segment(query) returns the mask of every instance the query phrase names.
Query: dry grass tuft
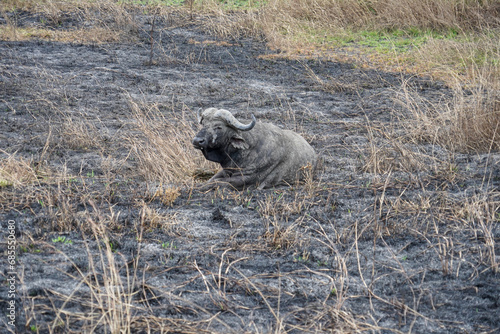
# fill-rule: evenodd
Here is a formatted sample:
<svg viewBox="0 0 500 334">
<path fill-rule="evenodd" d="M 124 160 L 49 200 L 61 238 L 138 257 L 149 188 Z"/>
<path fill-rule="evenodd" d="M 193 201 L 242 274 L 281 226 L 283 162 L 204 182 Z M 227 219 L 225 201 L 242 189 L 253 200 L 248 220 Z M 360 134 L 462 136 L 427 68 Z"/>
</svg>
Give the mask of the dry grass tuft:
<svg viewBox="0 0 500 334">
<path fill-rule="evenodd" d="M 158 199 L 166 206 L 172 206 L 173 202 L 181 195 L 179 188 L 175 187 L 169 187 L 165 188 L 161 187 L 158 187 L 156 191 L 154 193 L 151 199 L 151 200 Z"/>
<path fill-rule="evenodd" d="M 266 230 L 262 237 L 266 242 L 270 249 L 275 250 L 284 250 L 289 249 L 295 247 L 299 247 L 300 240 L 299 231 L 297 230 L 298 224 L 293 223 L 289 224 L 285 222 L 279 220 L 275 217 L 270 217 L 267 219 L 265 219 L 266 226 Z"/>
<path fill-rule="evenodd" d="M 295 191 L 291 188 L 280 190 L 276 190 L 271 193 L 265 195 L 265 199 L 257 201 L 257 209 L 265 225 L 266 230 L 262 237 L 272 250 L 281 249 L 287 249 L 297 247 L 302 249 L 305 245 L 306 240 L 301 237 L 300 227 L 309 219 L 308 210 L 319 203 L 316 197 L 317 192 L 320 188 L 318 182 L 312 180 L 312 169 L 310 166 L 303 169 L 306 176 L 306 182 L 303 188 L 304 191 Z"/>
<path fill-rule="evenodd" d="M 60 133 L 62 144 L 72 149 L 89 149 L 98 148 L 102 149 L 104 138 L 106 132 L 106 128 L 98 128 L 95 121 L 91 121 L 84 114 L 79 114 L 77 117 L 68 115 L 64 116 L 61 121 L 61 125 Z"/>
<path fill-rule="evenodd" d="M 2 153 L 6 156 L 0 158 L 0 188 L 12 186 L 17 187 L 28 185 L 38 181 L 41 171 L 37 169 L 34 165 L 33 161 L 28 160 L 21 157 L 16 157 L 15 154 L 8 154 L 4 152 Z"/>
<path fill-rule="evenodd" d="M 173 111 L 167 115 L 163 114 L 155 104 L 149 105 L 129 100 L 137 129 L 137 135 L 127 138 L 134 156 L 138 161 L 139 173 L 149 181 L 165 184 L 185 184 L 194 182 L 193 176 L 198 169 L 211 170 L 217 169 L 215 164 L 207 162 L 203 156 L 192 147 L 192 139 L 195 135 L 195 131 L 192 127 L 195 122 L 193 116 L 189 116 L 185 111 L 179 112 Z M 162 199 L 172 198 L 173 193 L 168 192 L 161 195 Z"/>
<path fill-rule="evenodd" d="M 481 252 L 482 261 L 495 272 L 499 272 L 500 262 L 498 256 L 495 252 L 496 239 L 495 235 L 498 223 L 500 219 L 499 213 L 500 211 L 500 193 L 496 191 L 473 195 L 465 200 L 456 212 L 457 216 L 469 226 L 472 230 L 476 239 L 484 242 L 485 248 Z"/>
<path fill-rule="evenodd" d="M 8 41 L 22 41 L 34 39 L 39 39 L 57 42 L 93 44 L 108 43 L 112 43 L 121 41 L 123 37 L 121 33 L 116 31 L 110 30 L 105 28 L 97 27 L 89 29 L 82 29 L 67 31 L 58 31 L 50 29 L 38 28 L 19 28 L 7 27 L 5 28 L 0 28 L 0 39 Z"/>
<path fill-rule="evenodd" d="M 440 103 L 434 104 L 420 97 L 416 88 L 412 88 L 407 82 L 403 83 L 399 99 L 404 109 L 409 112 L 401 116 L 406 121 L 408 133 L 418 141 L 425 141 L 438 144 L 453 151 L 466 152 L 485 152 L 498 151 L 500 147 L 500 61 L 500 39 L 497 31 L 485 29 L 482 33 L 456 40 L 442 40 L 432 39 L 418 50 L 422 63 L 427 63 L 432 70 L 430 74 L 444 79 L 452 89 L 452 98 L 445 97 Z"/>
<path fill-rule="evenodd" d="M 410 137 L 414 138 L 418 142 L 427 142 L 440 145 L 453 151 L 464 152 L 483 152 L 498 151 L 500 147 L 500 96 L 498 92 L 499 81 L 481 83 L 476 82 L 471 88 L 466 88 L 461 82 L 457 82 L 453 90 L 453 96 L 451 101 L 445 100 L 438 104 L 433 104 L 420 97 L 418 93 L 407 85 L 403 84 L 399 100 L 406 111 L 401 117 Z"/>
<path fill-rule="evenodd" d="M 250 36 L 260 38 L 265 38 L 261 29 L 259 22 L 259 18 L 258 14 L 252 11 L 244 12 L 230 12 L 224 11 L 220 6 L 214 5 L 216 6 L 208 7 L 203 11 L 207 14 L 202 15 L 201 22 L 209 32 L 222 38 L 237 38 L 243 36 Z"/>
<path fill-rule="evenodd" d="M 367 125 L 363 126 L 367 133 L 368 143 L 367 147 L 359 147 L 360 155 L 363 156 L 361 169 L 363 172 L 377 174 L 386 174 L 395 171 L 407 172 L 410 175 L 418 171 L 422 172 L 429 171 L 431 167 L 438 168 L 442 162 L 437 160 L 436 158 L 422 151 L 418 146 L 411 145 L 403 133 L 397 129 L 399 123 L 393 124 L 375 124 L 366 119 Z"/>
<path fill-rule="evenodd" d="M 13 41 L 18 40 L 41 39 L 72 43 L 77 42 L 87 44 L 97 44 L 124 41 L 128 42 L 135 41 L 138 30 L 138 26 L 133 14 L 134 10 L 132 6 L 128 6 L 123 3 L 106 0 L 88 1 L 66 1 L 44 0 L 35 1 L 23 0 L 7 0 L 0 5 L 0 12 L 7 22 L 6 26 L 0 28 L 0 39 Z M 40 22 L 26 26 L 19 27 L 17 23 L 17 12 L 24 10 L 41 15 Z M 85 22 L 85 28 L 65 28 L 63 24 L 69 12 L 72 18 L 81 22 Z"/>
<path fill-rule="evenodd" d="M 141 209 L 140 213 L 141 221 L 141 227 L 147 232 L 157 229 L 161 229 L 170 235 L 177 235 L 182 226 L 178 220 L 177 213 L 164 213 L 162 209 L 156 209 L 144 202 L 140 202 Z"/>
</svg>

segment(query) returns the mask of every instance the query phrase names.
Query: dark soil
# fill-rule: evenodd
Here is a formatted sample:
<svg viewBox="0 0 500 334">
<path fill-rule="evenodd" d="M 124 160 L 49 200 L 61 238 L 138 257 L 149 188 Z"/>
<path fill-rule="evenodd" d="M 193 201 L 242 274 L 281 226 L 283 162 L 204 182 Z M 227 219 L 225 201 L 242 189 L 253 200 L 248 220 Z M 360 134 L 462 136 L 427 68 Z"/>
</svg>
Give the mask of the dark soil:
<svg viewBox="0 0 500 334">
<path fill-rule="evenodd" d="M 150 45 L 151 16 L 136 16 L 139 28 L 132 42 L 88 45 L 44 41 L 0 42 L 0 155 L 26 161 L 40 176 L 34 182 L 0 188 L 4 256 L 0 260 L 3 276 L 8 279 L 7 234 L 8 220 L 16 221 L 16 326 L 5 325 L 12 332 L 109 332 L 117 320 L 102 321 L 100 310 L 120 309 L 109 300 L 97 308 L 96 292 L 105 295 L 106 268 L 112 267 L 109 257 L 100 262 L 106 242 L 95 240 L 92 225 L 105 226 L 120 278 L 124 293 L 133 293 L 129 306 L 132 332 L 210 332 L 219 333 L 321 332 L 490 333 L 500 331 L 500 274 L 494 270 L 499 264 L 498 191 L 500 172 L 498 154 L 454 154 L 436 145 L 405 143 L 414 157 L 405 156 L 383 135 L 386 129 L 398 129 L 403 110 L 397 102 L 402 80 L 408 80 L 420 96 L 436 104 L 452 95 L 445 84 L 318 59 L 291 60 L 261 56 L 271 53 L 263 43 L 248 38 L 222 39 L 207 34 L 202 24 L 181 24 L 174 19 L 156 21 L 153 56 Z M 129 100 L 156 105 L 164 115 L 187 112 L 196 130 L 194 112 L 199 108 L 222 107 L 245 119 L 250 115 L 302 133 L 324 160 L 312 184 L 257 191 L 218 190 L 205 193 L 184 185 L 172 205 L 151 197 L 151 182 L 137 171 L 137 161 L 124 141 L 135 133 Z M 373 146 L 386 155 L 385 166 L 376 174 L 367 169 Z M 67 129 L 69 119 L 94 135 L 93 141 L 80 141 Z M 1 322 L 7 323 L 9 285 L 0 285 Z M 143 218 L 143 202 L 162 216 L 158 223 Z M 37 18 L 27 15 L 17 23 L 28 25 Z M 50 181 L 53 175 L 67 175 L 63 183 Z M 69 17 L 57 29 L 68 29 Z M 311 75 L 311 70 L 322 80 L 322 84 Z M 75 19 L 74 25 L 85 24 Z"/>
</svg>

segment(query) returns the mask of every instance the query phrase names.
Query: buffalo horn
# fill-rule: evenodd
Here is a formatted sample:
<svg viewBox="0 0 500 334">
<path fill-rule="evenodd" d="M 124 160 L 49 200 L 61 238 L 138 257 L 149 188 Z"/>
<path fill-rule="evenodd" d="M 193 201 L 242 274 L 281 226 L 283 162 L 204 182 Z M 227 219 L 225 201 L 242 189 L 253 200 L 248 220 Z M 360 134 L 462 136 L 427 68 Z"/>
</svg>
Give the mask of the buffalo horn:
<svg viewBox="0 0 500 334">
<path fill-rule="evenodd" d="M 221 109 L 219 109 L 214 113 L 214 117 L 219 117 L 225 121 L 227 125 L 228 125 L 236 129 L 243 131 L 248 131 L 252 129 L 255 125 L 256 123 L 256 119 L 254 115 L 252 113 L 252 122 L 246 125 L 238 121 L 229 111 Z"/>
</svg>

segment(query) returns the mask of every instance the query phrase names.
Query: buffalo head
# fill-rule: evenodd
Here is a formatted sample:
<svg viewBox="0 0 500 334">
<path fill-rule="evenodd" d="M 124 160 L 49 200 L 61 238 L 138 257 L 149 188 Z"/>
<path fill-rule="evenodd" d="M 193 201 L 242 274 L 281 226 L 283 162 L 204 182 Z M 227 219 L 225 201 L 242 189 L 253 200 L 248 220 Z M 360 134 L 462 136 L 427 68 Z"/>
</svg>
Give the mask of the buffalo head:
<svg viewBox="0 0 500 334">
<path fill-rule="evenodd" d="M 256 119 L 252 114 L 252 122 L 246 125 L 240 122 L 228 111 L 223 109 L 209 108 L 200 114 L 199 110 L 197 114 L 199 123 L 204 126 L 193 139 L 193 144 L 195 148 L 201 150 L 206 159 L 212 161 L 217 162 L 224 166 L 232 153 L 238 150 L 248 148 L 248 145 L 240 134 L 240 131 L 249 131 L 256 125 Z"/>
</svg>

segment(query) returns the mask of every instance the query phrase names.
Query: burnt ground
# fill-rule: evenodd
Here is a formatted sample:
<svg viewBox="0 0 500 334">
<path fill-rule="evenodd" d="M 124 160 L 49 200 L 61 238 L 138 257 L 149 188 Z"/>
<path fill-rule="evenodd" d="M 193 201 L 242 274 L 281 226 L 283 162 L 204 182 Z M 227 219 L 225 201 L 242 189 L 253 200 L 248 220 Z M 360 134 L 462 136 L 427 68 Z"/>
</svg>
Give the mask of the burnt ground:
<svg viewBox="0 0 500 334">
<path fill-rule="evenodd" d="M 0 189 L 3 255 L 0 261 L 5 281 L 9 276 L 7 249 L 8 221 L 14 221 L 17 245 L 15 298 L 8 297 L 9 283 L 0 285 L 1 321 L 7 323 L 8 302 L 15 299 L 16 313 L 15 327 L 5 325 L 12 332 L 113 332 L 129 327 L 135 332 L 292 333 L 321 332 L 490 333 L 500 331 L 500 287 L 499 260 L 498 195 L 500 154 L 456 154 L 431 143 L 404 140 L 405 108 L 399 102 L 404 81 L 422 98 L 438 105 L 451 97 L 451 92 L 443 83 L 318 59 L 291 60 L 272 56 L 265 44 L 247 37 L 224 39 L 209 35 L 200 23 L 179 24 L 173 19 L 156 21 L 152 63 L 149 31 L 151 18 L 138 15 L 133 41 L 107 44 L 68 43 L 39 40 L 0 42 L 0 144 L 3 173 L 18 171 L 17 182 L 5 182 Z M 199 192 L 192 184 L 166 185 L 144 171 L 130 141 L 140 135 L 133 113 L 133 103 L 156 107 L 165 122 L 183 114 L 196 132 L 194 111 L 208 107 L 226 108 L 245 120 L 252 112 L 256 117 L 302 133 L 324 160 L 314 179 L 303 185 L 264 190 Z M 68 16 L 54 30 L 85 24 Z M 151 195 L 159 185 L 172 193 L 170 200 Z M 24 12 L 18 25 L 41 21 Z M 199 155 L 189 144 L 185 146 L 187 156 Z"/>
</svg>

